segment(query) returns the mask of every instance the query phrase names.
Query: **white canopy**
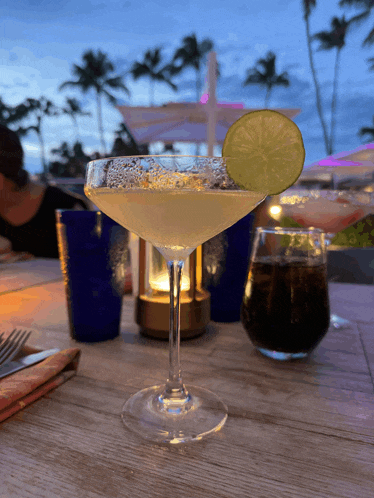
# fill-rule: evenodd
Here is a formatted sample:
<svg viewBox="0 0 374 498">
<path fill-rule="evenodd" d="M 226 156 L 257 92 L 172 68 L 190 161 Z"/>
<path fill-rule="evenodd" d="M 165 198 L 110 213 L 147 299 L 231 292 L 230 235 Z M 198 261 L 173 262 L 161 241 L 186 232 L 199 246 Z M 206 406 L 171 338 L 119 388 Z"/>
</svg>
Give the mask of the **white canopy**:
<svg viewBox="0 0 374 498">
<path fill-rule="evenodd" d="M 238 118 L 247 113 L 257 109 L 245 108 L 242 104 L 234 103 L 217 103 L 215 93 L 216 62 L 215 53 L 211 52 L 209 56 L 208 87 L 208 98 L 206 103 L 171 103 L 158 107 L 144 107 L 118 106 L 126 124 L 139 144 L 150 143 L 160 141 L 167 144 L 178 142 L 207 143 L 211 152 L 214 144 L 222 144 L 228 129 Z M 274 109 L 292 119 L 300 113 L 300 109 Z"/>
<path fill-rule="evenodd" d="M 170 103 L 160 107 L 140 107 L 118 106 L 126 124 L 130 129 L 139 144 L 149 143 L 157 141 L 161 141 L 165 143 L 182 142 L 204 143 L 207 142 L 207 110 L 205 104 L 195 103 Z M 219 144 L 223 143 L 227 130 L 238 118 L 247 113 L 257 109 L 245 108 L 233 108 L 228 104 L 217 103 L 216 120 L 216 130 L 215 141 Z M 295 117 L 301 111 L 298 109 L 274 109 L 291 118 Z"/>
<path fill-rule="evenodd" d="M 374 172 L 374 143 L 370 143 L 358 147 L 350 151 L 345 151 L 329 156 L 314 163 L 305 171 L 307 172 L 312 171 L 323 172 L 340 175 L 357 175 Z"/>
</svg>

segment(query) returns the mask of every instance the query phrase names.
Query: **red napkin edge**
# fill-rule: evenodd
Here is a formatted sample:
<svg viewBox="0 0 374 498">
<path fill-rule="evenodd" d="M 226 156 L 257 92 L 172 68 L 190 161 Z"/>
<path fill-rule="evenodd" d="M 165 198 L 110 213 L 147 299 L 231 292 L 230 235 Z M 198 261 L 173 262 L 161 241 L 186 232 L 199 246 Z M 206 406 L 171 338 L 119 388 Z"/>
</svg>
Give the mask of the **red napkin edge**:
<svg viewBox="0 0 374 498">
<path fill-rule="evenodd" d="M 0 380 L 0 422 L 3 421 L 52 390 L 58 387 L 76 374 L 81 353 L 80 348 L 70 348 L 58 352 L 35 365 L 19 371 Z M 23 354 L 28 354 L 38 351 L 34 348 L 24 347 Z"/>
</svg>

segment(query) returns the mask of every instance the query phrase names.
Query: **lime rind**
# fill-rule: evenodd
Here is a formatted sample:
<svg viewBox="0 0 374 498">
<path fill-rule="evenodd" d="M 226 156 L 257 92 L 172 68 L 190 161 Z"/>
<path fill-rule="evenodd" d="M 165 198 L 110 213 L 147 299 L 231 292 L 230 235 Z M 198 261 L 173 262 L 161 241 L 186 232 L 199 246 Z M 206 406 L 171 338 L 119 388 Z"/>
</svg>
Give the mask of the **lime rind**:
<svg viewBox="0 0 374 498">
<path fill-rule="evenodd" d="M 248 113 L 237 120 L 229 129 L 225 138 L 222 150 L 222 154 L 226 159 L 227 172 L 230 177 L 240 188 L 262 192 L 272 195 L 279 194 L 294 184 L 302 172 L 305 158 L 305 151 L 300 130 L 293 121 L 277 111 L 265 110 L 260 110 Z"/>
</svg>

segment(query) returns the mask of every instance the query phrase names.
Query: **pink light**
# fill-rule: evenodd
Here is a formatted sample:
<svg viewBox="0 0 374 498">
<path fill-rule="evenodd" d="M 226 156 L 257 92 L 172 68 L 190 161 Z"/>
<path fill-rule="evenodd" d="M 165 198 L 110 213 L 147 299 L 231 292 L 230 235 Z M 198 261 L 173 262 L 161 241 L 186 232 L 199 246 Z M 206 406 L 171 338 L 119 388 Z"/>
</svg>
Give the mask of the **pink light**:
<svg viewBox="0 0 374 498">
<path fill-rule="evenodd" d="M 344 159 L 339 160 L 335 159 L 328 159 L 328 158 L 319 161 L 319 165 L 324 166 L 328 166 L 332 167 L 337 166 L 358 166 L 362 165 L 362 162 L 348 161 L 342 160 Z"/>
<path fill-rule="evenodd" d="M 353 150 L 348 151 L 344 151 L 330 156 L 331 159 L 340 159 L 340 158 L 344 159 L 344 157 L 363 151 L 363 150 L 372 149 L 374 148 L 374 143 L 368 143 L 370 144 L 365 144 L 360 146 Z"/>
<path fill-rule="evenodd" d="M 233 103 L 221 102 L 217 102 L 217 107 L 226 108 L 231 108 L 242 109 L 244 108 L 244 104 L 240 103 Z M 207 104 L 209 99 L 209 95 L 208 93 L 204 93 L 201 98 L 200 101 L 201 104 Z"/>
<path fill-rule="evenodd" d="M 208 93 L 204 93 L 201 97 L 200 102 L 202 104 L 207 104 L 207 103 L 209 99 L 209 95 Z"/>
</svg>

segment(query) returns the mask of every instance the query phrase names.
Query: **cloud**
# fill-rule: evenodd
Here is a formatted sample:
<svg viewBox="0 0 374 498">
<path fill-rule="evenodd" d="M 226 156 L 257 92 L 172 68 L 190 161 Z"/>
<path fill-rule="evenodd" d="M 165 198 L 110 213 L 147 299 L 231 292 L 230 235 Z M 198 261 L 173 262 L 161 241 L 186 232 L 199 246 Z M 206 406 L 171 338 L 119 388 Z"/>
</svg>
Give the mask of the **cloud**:
<svg viewBox="0 0 374 498">
<path fill-rule="evenodd" d="M 88 2 L 83 1 L 79 2 L 72 0 L 60 0 L 57 2 L 54 0 L 17 0 L 17 2 L 5 2 L 6 9 L 0 9 L 3 18 L 12 18 L 29 21 L 36 20 L 40 23 L 47 23 L 54 20 L 61 20 L 64 16 L 72 18 L 72 15 L 92 15 L 96 12 L 102 10 L 104 11 L 106 7 L 105 3 L 100 0 L 91 0 Z"/>
<path fill-rule="evenodd" d="M 57 89 L 59 85 L 67 75 L 68 61 L 50 55 L 43 57 L 38 57 L 28 48 L 16 46 L 13 51 L 17 56 L 17 62 L 2 66 L 1 79 L 2 79 L 1 86 L 5 90 L 2 95 L 5 102 L 11 105 L 15 105 L 24 100 L 25 96 L 32 98 L 38 98 L 44 94 L 50 98 L 57 93 Z M 8 58 L 9 51 L 3 48 L 0 52 L 0 58 Z M 27 94 L 25 94 L 25 88 L 27 88 Z"/>
<path fill-rule="evenodd" d="M 11 82 L 12 83 L 6 84 L 0 83 L 0 88 L 7 89 L 5 90 L 13 89 L 18 87 L 23 88 L 28 88 L 30 87 L 30 83 L 25 81 L 21 81 L 21 79 L 17 77 Z"/>
<path fill-rule="evenodd" d="M 34 144 L 30 142 L 23 142 L 23 148 L 24 148 L 26 153 L 33 156 L 38 155 L 38 157 L 40 153 L 40 149 Z"/>
</svg>

